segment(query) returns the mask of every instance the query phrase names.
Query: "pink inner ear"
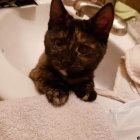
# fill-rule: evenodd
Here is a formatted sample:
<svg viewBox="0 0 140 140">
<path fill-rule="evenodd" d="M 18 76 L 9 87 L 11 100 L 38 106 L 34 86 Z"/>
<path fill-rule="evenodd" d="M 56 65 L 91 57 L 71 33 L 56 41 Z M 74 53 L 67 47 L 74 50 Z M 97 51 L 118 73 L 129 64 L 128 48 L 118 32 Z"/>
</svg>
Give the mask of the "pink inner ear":
<svg viewBox="0 0 140 140">
<path fill-rule="evenodd" d="M 99 33 L 101 31 L 105 31 L 107 33 L 108 32 L 109 34 L 110 29 L 111 29 L 114 17 L 114 12 L 113 7 L 109 4 L 106 5 L 99 11 L 95 17 L 94 21 L 95 19 L 96 29 Z"/>
<path fill-rule="evenodd" d="M 55 2 L 52 4 L 51 11 L 51 13 L 56 15 L 53 16 L 59 15 L 63 15 L 62 14 L 61 10 L 62 12 L 60 5 Z"/>
<path fill-rule="evenodd" d="M 98 30 L 102 30 L 106 28 L 108 24 L 108 21 L 105 17 L 103 18 L 98 21 L 97 20 Z"/>
<path fill-rule="evenodd" d="M 65 16 L 66 12 L 67 13 L 65 9 L 61 0 L 52 0 L 50 12 L 50 18 L 56 20 L 61 20 L 59 19 L 64 17 L 62 16 Z"/>
</svg>

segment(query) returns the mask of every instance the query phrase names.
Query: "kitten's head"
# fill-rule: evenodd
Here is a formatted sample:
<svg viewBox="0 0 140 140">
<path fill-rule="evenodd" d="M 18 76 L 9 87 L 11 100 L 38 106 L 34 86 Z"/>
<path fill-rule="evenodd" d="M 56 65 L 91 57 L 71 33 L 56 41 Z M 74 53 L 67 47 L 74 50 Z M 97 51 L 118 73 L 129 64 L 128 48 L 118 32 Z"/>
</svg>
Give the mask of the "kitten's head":
<svg viewBox="0 0 140 140">
<path fill-rule="evenodd" d="M 82 71 L 88 71 L 86 72 L 92 71 L 95 69 L 103 57 L 106 51 L 106 47 L 109 34 L 110 30 L 111 29 L 114 17 L 114 10 L 112 4 L 108 4 L 103 7 L 97 14 L 88 20 L 81 20 L 75 19 L 67 12 L 62 3 L 61 0 L 52 0 L 51 6 L 50 9 L 50 17 L 48 25 L 48 30 L 45 37 L 45 52 L 48 58 L 48 62 L 52 67 L 60 72 L 65 75 L 69 73 L 78 73 Z"/>
</svg>

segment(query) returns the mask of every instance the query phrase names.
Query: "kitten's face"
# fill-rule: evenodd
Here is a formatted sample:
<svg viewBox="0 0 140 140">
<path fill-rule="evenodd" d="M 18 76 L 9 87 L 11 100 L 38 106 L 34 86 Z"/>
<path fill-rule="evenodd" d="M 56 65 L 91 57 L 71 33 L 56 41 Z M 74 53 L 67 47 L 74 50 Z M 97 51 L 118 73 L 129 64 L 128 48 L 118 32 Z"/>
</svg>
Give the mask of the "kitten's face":
<svg viewBox="0 0 140 140">
<path fill-rule="evenodd" d="M 49 64 L 59 71 L 62 72 L 63 75 L 67 75 L 67 73 L 78 73 L 84 71 L 93 71 L 97 66 L 103 57 L 106 51 L 106 45 L 109 33 L 110 30 L 112 25 L 113 19 L 113 10 L 112 6 L 108 5 L 110 6 L 105 7 L 101 10 L 95 16 L 89 20 L 77 20 L 70 16 L 65 9 L 61 1 L 59 0 L 53 0 L 51 6 L 49 25 L 49 27 L 45 37 L 45 51 L 48 58 L 48 60 Z"/>
</svg>

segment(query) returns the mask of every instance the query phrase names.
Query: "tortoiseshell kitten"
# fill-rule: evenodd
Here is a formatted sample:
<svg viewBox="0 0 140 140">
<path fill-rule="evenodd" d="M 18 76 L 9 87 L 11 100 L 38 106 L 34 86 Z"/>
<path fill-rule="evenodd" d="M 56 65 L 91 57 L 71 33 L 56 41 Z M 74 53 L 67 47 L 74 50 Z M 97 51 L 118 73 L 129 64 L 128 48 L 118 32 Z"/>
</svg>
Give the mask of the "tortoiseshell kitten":
<svg viewBox="0 0 140 140">
<path fill-rule="evenodd" d="M 50 10 L 50 17 L 48 25 L 48 31 L 46 32 L 44 44 L 45 44 L 45 51 L 42 55 L 36 67 L 32 70 L 30 74 L 30 78 L 34 81 L 36 88 L 42 93 L 47 95 L 48 101 L 54 105 L 59 106 L 65 104 L 68 99 L 69 95 L 69 91 L 74 91 L 77 96 L 82 100 L 91 102 L 95 100 L 97 95 L 94 89 L 94 84 L 93 79 L 94 71 L 103 57 L 106 51 L 107 47 L 107 42 L 110 30 L 111 29 L 114 17 L 114 10 L 112 4 L 108 4 L 103 7 L 95 16 L 88 20 L 81 20 L 75 19 L 70 15 L 68 13 L 64 7 L 61 0 L 52 0 Z"/>
</svg>

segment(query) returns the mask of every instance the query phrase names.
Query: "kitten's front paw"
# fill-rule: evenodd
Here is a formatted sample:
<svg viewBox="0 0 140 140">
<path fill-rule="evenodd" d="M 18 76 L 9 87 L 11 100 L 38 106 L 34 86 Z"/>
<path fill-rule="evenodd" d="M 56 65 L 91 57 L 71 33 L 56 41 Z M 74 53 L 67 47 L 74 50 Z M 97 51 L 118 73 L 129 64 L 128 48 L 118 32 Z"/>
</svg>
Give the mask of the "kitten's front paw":
<svg viewBox="0 0 140 140">
<path fill-rule="evenodd" d="M 47 97 L 49 102 L 55 106 L 61 106 L 65 104 L 67 102 L 69 95 L 67 92 L 61 90 L 55 89 L 50 89 L 46 94 Z"/>
<path fill-rule="evenodd" d="M 92 90 L 94 91 L 87 92 L 81 99 L 84 101 L 92 102 L 92 101 L 96 100 L 97 96 L 97 95 L 96 91 Z"/>
<path fill-rule="evenodd" d="M 88 83 L 84 85 L 79 86 L 75 91 L 75 92 L 78 98 L 79 97 L 81 100 L 91 102 L 95 100 L 96 100 L 97 96 L 97 94 L 93 87 L 94 84 L 91 82 L 92 83 Z"/>
<path fill-rule="evenodd" d="M 67 101 L 69 96 L 68 92 L 65 92 L 65 91 L 53 88 L 52 88 L 47 84 L 47 80 L 43 74 L 43 70 L 41 69 L 36 68 L 34 69 L 30 72 L 30 75 L 29 75 L 32 80 L 33 80 L 38 91 L 43 94 L 46 94 L 48 101 L 55 106 L 60 106 L 64 105 Z"/>
</svg>

